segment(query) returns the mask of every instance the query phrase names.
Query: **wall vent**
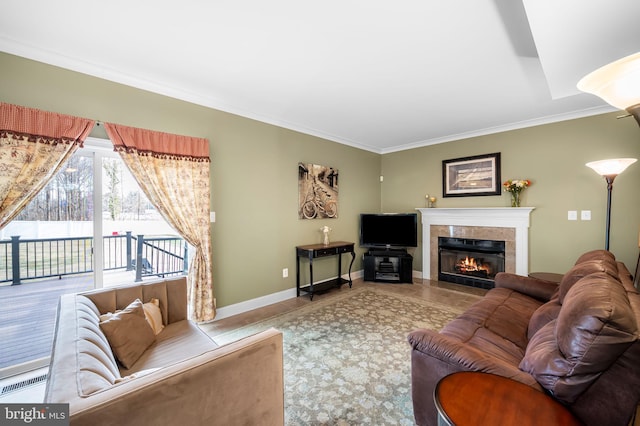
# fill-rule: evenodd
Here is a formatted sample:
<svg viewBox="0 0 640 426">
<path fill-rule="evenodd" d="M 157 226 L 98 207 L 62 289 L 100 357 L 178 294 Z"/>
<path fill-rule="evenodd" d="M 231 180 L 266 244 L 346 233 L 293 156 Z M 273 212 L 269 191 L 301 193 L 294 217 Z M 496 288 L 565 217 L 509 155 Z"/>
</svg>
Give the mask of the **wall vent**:
<svg viewBox="0 0 640 426">
<path fill-rule="evenodd" d="M 39 376 L 11 384 L 3 386 L 0 395 L 4 395 L 11 392 L 19 390 L 26 387 L 40 383 L 45 381 L 47 377 L 47 373 L 43 375 Z"/>
</svg>

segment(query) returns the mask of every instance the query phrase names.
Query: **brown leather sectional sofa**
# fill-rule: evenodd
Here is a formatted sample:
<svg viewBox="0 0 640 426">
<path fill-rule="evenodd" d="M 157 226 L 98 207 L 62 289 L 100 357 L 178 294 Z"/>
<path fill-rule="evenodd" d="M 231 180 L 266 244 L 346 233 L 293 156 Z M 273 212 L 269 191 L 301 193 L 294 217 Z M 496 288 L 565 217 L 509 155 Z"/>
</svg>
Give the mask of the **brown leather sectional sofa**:
<svg viewBox="0 0 640 426">
<path fill-rule="evenodd" d="M 437 425 L 437 413 L 434 402 L 434 390 L 439 380 L 452 373 L 460 371 L 480 371 L 501 375 L 526 384 L 551 396 L 562 403 L 586 426 L 626 426 L 631 419 L 640 399 L 640 295 L 633 286 L 632 277 L 627 268 L 608 251 L 598 250 L 583 254 L 572 269 L 564 275 L 560 284 L 502 272 L 496 276 L 495 285 L 484 298 L 438 332 L 424 329 L 413 331 L 408 338 L 412 348 L 412 393 L 415 419 L 418 425 Z"/>
<path fill-rule="evenodd" d="M 104 289 L 81 294 L 69 294 L 60 298 L 53 348 L 45 394 L 45 403 L 69 403 L 70 425 L 220 425 L 243 424 L 279 425 L 284 423 L 283 344 L 281 332 L 271 329 L 225 345 L 219 346 L 195 324 L 187 319 L 187 296 L 186 279 L 182 277 L 152 283 Z M 113 350 L 100 324 L 102 314 L 125 311 L 137 299 L 144 303 L 157 298 L 164 327 L 154 338 L 152 332 L 151 343 L 127 369 L 123 366 L 117 351 Z M 122 332 L 134 332 L 133 339 L 144 334 L 127 325 Z M 147 326 L 142 315 L 142 326 Z"/>
</svg>

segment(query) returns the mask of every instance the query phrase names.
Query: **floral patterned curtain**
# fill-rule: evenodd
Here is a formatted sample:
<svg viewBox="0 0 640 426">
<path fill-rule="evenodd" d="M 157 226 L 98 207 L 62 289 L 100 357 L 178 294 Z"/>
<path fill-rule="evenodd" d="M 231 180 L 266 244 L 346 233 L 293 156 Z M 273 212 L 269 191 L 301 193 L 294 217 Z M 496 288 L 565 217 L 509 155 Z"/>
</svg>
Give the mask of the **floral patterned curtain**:
<svg viewBox="0 0 640 426">
<path fill-rule="evenodd" d="M 94 126 L 95 121 L 87 119 L 64 115 L 0 102 L 0 229 L 7 225 L 37 194 L 59 170 L 67 160 L 82 144 Z"/>
<path fill-rule="evenodd" d="M 208 140 L 170 134 L 106 123 L 105 128 L 114 146 L 146 195 L 170 225 L 174 227 L 188 243 L 195 247 L 195 256 L 189 267 L 188 282 L 188 296 L 190 308 L 190 318 L 199 322 L 212 320 L 215 316 L 215 307 L 213 301 L 213 286 L 211 272 L 211 240 L 209 216 L 209 200 L 210 164 Z"/>
</svg>

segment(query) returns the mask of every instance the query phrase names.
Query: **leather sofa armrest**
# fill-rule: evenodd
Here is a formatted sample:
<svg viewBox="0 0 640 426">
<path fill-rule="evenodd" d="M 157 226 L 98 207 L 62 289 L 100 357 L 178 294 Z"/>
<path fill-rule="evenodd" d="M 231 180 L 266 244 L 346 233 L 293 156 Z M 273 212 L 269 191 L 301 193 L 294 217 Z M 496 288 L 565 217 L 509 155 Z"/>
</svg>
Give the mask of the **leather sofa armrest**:
<svg viewBox="0 0 640 426">
<path fill-rule="evenodd" d="M 541 388 L 534 378 L 529 374 L 520 370 L 517 365 L 510 364 L 498 358 L 492 356 L 466 343 L 456 340 L 432 330 L 418 329 L 408 334 L 408 340 L 414 351 L 418 351 L 449 366 L 447 370 L 452 371 L 474 371 L 492 373 L 518 381 L 541 390 Z"/>
<path fill-rule="evenodd" d="M 93 426 L 120 424 L 125 420 L 127 424 L 284 424 L 283 336 L 277 329 L 269 329 L 214 349 L 186 360 L 130 379 L 126 379 L 110 388 L 76 400 L 70 406 L 70 424 Z"/>
<path fill-rule="evenodd" d="M 552 282 L 524 276 L 510 273 L 501 272 L 495 275 L 495 287 L 507 288 L 529 296 L 541 301 L 546 302 L 551 299 L 558 289 L 558 284 Z"/>
</svg>

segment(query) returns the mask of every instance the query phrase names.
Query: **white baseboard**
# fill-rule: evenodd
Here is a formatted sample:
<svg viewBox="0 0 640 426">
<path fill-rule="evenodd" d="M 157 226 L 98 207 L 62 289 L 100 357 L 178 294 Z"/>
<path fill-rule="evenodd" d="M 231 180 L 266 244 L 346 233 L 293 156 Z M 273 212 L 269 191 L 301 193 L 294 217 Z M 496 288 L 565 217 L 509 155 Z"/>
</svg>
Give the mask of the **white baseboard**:
<svg viewBox="0 0 640 426">
<path fill-rule="evenodd" d="M 249 300 L 235 304 L 219 308 L 216 311 L 216 316 L 214 321 L 220 320 L 226 318 L 253 310 L 276 303 L 297 297 L 296 294 L 296 288 L 292 288 L 286 290 Z M 363 271 L 359 270 L 351 273 L 352 280 L 358 279 L 363 276 Z M 348 274 L 346 274 L 341 276 L 348 280 Z M 308 283 L 301 285 L 303 286 L 308 285 Z M 334 279 L 335 277 L 329 278 Z"/>
</svg>

